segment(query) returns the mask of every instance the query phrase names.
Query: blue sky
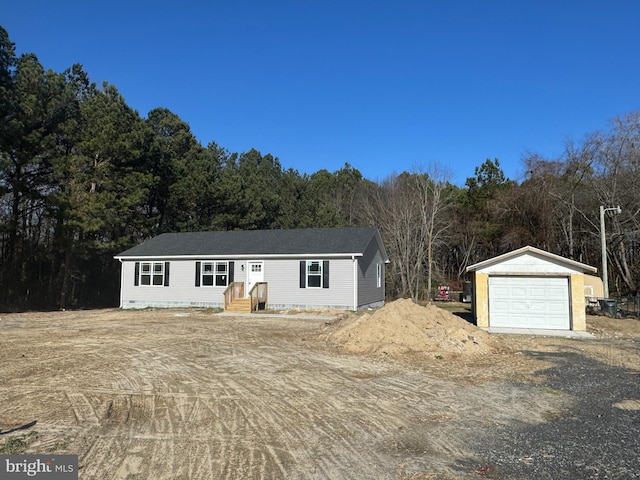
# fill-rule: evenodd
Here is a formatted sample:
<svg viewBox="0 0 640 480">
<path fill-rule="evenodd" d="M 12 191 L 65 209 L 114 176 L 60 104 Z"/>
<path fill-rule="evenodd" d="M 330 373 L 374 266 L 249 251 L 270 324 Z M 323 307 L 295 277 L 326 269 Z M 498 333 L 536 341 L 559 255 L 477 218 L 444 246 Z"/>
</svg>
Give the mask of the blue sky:
<svg viewBox="0 0 640 480">
<path fill-rule="evenodd" d="M 255 149 L 278 157 L 283 167 L 309 174 L 324 168 L 333 172 L 348 162 L 371 180 L 381 180 L 393 172 L 410 171 L 436 164 L 451 172 L 451 180 L 461 185 L 486 158 L 498 158 L 508 177 L 522 179 L 522 158 L 531 151 L 552 158 L 562 153 L 566 139 L 582 140 L 588 132 L 606 129 L 611 118 L 640 109 L 640 0 L 463 0 L 441 1 L 282 0 L 194 1 L 46 1 L 22 0 L 3 4 L 0 21 L 20 53 L 34 52 L 45 67 L 59 72 L 78 62 L 96 83 L 107 81 L 116 86 L 131 107 L 144 116 L 153 108 L 166 107 L 181 117 L 204 146 L 213 141 L 234 153 Z"/>
</svg>

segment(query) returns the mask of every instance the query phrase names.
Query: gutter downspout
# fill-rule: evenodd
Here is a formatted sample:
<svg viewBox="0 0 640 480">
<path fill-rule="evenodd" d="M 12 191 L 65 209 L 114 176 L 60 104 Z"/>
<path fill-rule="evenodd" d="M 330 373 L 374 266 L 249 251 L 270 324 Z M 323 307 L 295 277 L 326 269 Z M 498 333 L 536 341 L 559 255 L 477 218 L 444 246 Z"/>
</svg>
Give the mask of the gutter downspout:
<svg viewBox="0 0 640 480">
<path fill-rule="evenodd" d="M 357 311 L 358 301 L 358 288 L 357 265 L 357 260 L 355 256 L 356 255 L 352 255 L 353 269 L 353 312 Z"/>
<path fill-rule="evenodd" d="M 120 278 L 121 276 L 120 293 L 120 306 L 121 310 L 123 307 L 124 283 L 124 265 L 122 259 L 118 259 L 121 265 L 121 271 Z"/>
</svg>

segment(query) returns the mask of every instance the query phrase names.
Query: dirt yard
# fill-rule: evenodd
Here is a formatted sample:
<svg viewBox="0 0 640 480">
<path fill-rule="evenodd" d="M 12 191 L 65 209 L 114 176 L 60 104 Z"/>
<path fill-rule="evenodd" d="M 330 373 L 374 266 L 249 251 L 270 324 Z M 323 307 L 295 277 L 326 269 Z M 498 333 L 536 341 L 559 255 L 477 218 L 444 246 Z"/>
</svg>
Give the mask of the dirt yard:
<svg viewBox="0 0 640 480">
<path fill-rule="evenodd" d="M 596 340 L 514 336 L 491 337 L 470 326 L 444 316 L 427 349 L 428 340 L 410 343 L 389 331 L 374 333 L 359 341 L 357 325 L 384 325 L 371 314 L 336 314 L 332 317 L 225 317 L 208 310 L 134 310 L 110 310 L 13 314 L 0 314 L 0 453 L 78 453 L 81 479 L 366 479 L 546 478 L 535 471 L 536 453 L 512 461 L 526 470 L 519 476 L 510 474 L 511 459 L 499 459 L 481 448 L 516 428 L 537 429 L 571 417 L 579 395 L 552 382 L 558 362 L 553 355 L 576 358 L 623 373 L 621 380 L 640 384 L 640 321 L 589 317 L 588 324 Z M 640 425 L 640 398 L 627 393 L 607 407 Z M 420 326 L 397 324 L 415 338 Z M 638 444 L 631 442 L 626 453 L 636 458 Z M 37 421 L 33 426 L 7 434 L 7 430 Z M 393 336 L 392 347 L 375 347 L 375 340 L 383 344 Z M 396 312 L 395 323 L 409 315 Z"/>
</svg>

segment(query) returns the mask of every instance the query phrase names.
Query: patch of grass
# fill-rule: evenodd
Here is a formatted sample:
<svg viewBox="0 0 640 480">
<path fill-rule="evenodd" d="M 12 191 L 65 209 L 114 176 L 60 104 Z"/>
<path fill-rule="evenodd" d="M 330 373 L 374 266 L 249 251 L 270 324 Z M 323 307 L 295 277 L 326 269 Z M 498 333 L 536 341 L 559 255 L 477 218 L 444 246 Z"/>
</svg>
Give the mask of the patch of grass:
<svg viewBox="0 0 640 480">
<path fill-rule="evenodd" d="M 60 450 L 62 450 L 66 449 L 68 445 L 68 441 L 60 441 L 60 440 L 55 442 L 52 446 L 48 447 L 46 451 L 48 453 L 54 453 Z"/>
<path fill-rule="evenodd" d="M 555 395 L 559 395 L 563 393 L 559 390 L 554 389 L 550 387 L 545 387 L 544 392 L 550 394 Z"/>
<path fill-rule="evenodd" d="M 4 444 L 0 444 L 0 454 L 20 454 L 25 452 L 30 443 L 36 440 L 39 436 L 38 432 L 32 431 L 27 433 L 20 435 L 7 438 L 4 442 Z"/>
<path fill-rule="evenodd" d="M 203 308 L 201 311 L 202 313 L 207 314 L 215 314 L 223 312 L 224 310 L 223 308 L 215 307 L 211 307 L 207 308 Z"/>
<path fill-rule="evenodd" d="M 471 305 L 469 304 L 457 302 L 444 302 L 441 301 L 437 302 L 433 302 L 434 305 L 444 310 L 452 312 L 456 312 L 471 313 Z"/>
</svg>

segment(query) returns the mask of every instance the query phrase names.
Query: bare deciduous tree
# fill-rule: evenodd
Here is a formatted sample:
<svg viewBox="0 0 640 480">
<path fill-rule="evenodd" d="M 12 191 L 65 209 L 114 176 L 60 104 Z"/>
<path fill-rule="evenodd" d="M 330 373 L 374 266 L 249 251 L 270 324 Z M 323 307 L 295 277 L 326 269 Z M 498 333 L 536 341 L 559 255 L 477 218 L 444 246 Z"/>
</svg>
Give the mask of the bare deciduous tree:
<svg viewBox="0 0 640 480">
<path fill-rule="evenodd" d="M 447 210 L 451 204 L 446 194 L 448 184 L 440 169 L 433 165 L 428 173 L 404 173 L 400 175 L 391 175 L 377 185 L 369 194 L 364 206 L 366 219 L 380 228 L 386 246 L 393 261 L 389 269 L 391 280 L 390 290 L 399 296 L 410 296 L 415 302 L 425 297 L 432 298 L 433 272 L 436 266 L 435 251 L 444 244 L 444 236 L 452 221 L 447 215 Z"/>
</svg>

